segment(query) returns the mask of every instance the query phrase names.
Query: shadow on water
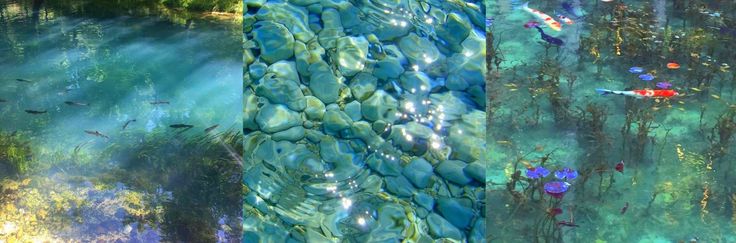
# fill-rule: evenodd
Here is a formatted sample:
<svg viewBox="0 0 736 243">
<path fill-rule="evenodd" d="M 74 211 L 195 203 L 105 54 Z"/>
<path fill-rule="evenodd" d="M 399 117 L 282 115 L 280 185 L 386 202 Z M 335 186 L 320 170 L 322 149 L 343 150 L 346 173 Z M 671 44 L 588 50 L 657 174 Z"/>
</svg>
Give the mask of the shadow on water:
<svg viewBox="0 0 736 243">
<path fill-rule="evenodd" d="M 240 213 L 242 136 L 240 131 L 241 91 L 241 65 L 241 30 L 238 20 L 171 9 L 149 1 L 35 1 L 4 1 L 0 6 L 0 67 L 4 71 L 0 76 L 0 166 L 2 179 L 0 203 L 0 239 L 10 241 L 67 240 L 144 242 L 172 241 L 213 242 L 240 239 L 241 217 Z"/>
</svg>

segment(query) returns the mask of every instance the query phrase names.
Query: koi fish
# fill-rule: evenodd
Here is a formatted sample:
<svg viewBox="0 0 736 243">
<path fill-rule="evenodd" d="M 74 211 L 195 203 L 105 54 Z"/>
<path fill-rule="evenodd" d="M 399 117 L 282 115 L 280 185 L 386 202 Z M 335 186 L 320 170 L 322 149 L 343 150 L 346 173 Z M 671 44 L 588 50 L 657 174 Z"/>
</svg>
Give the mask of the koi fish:
<svg viewBox="0 0 736 243">
<path fill-rule="evenodd" d="M 8 101 L 9 100 L 1 99 L 0 98 L 0 103 L 3 103 Z"/>
<path fill-rule="evenodd" d="M 595 91 L 601 95 L 605 95 L 612 94 L 628 96 L 638 98 L 669 98 L 674 97 L 679 95 L 678 91 L 668 89 L 656 90 L 646 89 L 642 90 L 620 91 L 616 91 L 605 89 L 599 88 Z"/>
<path fill-rule="evenodd" d="M 550 16 L 538 10 L 529 8 L 528 6 L 528 2 L 522 6 L 522 9 L 528 12 L 538 18 L 544 21 L 544 23 L 548 25 L 551 28 L 556 31 L 560 31 L 562 27 L 560 23 L 555 20 Z"/>
<path fill-rule="evenodd" d="M 624 214 L 627 210 L 629 206 L 629 203 L 627 202 L 626 201 L 625 205 L 621 210 L 621 214 Z"/>
<path fill-rule="evenodd" d="M 617 171 L 621 173 L 623 173 L 624 169 L 624 162 L 623 160 L 621 161 L 620 162 L 616 164 L 615 169 Z"/>
<path fill-rule="evenodd" d="M 32 81 L 25 79 L 19 79 L 21 78 L 15 80 L 19 82 L 32 83 Z"/>
<path fill-rule="evenodd" d="M 541 35 L 541 38 L 547 42 L 555 45 L 560 46 L 564 43 L 563 42 L 561 39 L 553 37 L 545 33 L 544 32 L 540 27 L 536 26 L 535 26 Z"/>
<path fill-rule="evenodd" d="M 563 22 L 568 25 L 570 25 L 574 24 L 574 21 L 569 18 L 566 17 L 566 16 L 559 14 L 556 16 Z"/>
<path fill-rule="evenodd" d="M 127 121 L 126 121 L 123 127 L 122 126 L 122 130 L 125 130 L 130 123 L 132 122 L 136 122 L 138 120 L 134 119 L 132 119 Z"/>
<path fill-rule="evenodd" d="M 41 111 L 33 110 L 26 110 L 24 111 L 30 114 L 43 114 L 48 112 L 45 110 Z"/>
<path fill-rule="evenodd" d="M 85 133 L 96 136 L 101 137 L 108 139 L 109 139 L 109 137 L 103 134 L 98 131 L 84 130 Z"/>
<path fill-rule="evenodd" d="M 561 226 L 574 227 L 578 227 L 580 226 L 571 222 L 565 221 L 559 221 L 558 223 L 557 221 L 557 226 Z"/>
</svg>

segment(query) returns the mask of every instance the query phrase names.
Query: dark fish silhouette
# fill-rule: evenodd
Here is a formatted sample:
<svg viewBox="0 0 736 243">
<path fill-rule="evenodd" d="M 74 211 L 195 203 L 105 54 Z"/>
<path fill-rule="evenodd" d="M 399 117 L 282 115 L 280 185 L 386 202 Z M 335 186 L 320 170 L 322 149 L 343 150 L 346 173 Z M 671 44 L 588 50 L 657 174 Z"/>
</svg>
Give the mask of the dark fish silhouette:
<svg viewBox="0 0 736 243">
<path fill-rule="evenodd" d="M 122 130 L 126 129 L 126 128 L 131 122 L 135 122 L 138 120 L 134 119 L 132 119 L 127 121 L 126 121 L 123 127 L 122 126 Z"/>
<path fill-rule="evenodd" d="M 219 124 L 215 124 L 217 125 L 214 125 L 205 129 L 204 131 L 205 133 L 209 133 L 211 131 L 215 129 L 219 126 Z"/>
<path fill-rule="evenodd" d="M 0 99 L 0 103 L 5 102 L 6 102 L 8 101 L 4 99 Z"/>
<path fill-rule="evenodd" d="M 35 110 L 25 110 L 26 113 L 33 114 L 43 114 L 48 112 L 45 110 L 41 111 Z"/>
<path fill-rule="evenodd" d="M 181 128 L 190 128 L 194 127 L 193 125 L 183 124 L 172 124 L 174 125 L 170 125 L 169 127 L 178 129 Z"/>
<path fill-rule="evenodd" d="M 627 202 L 626 201 L 625 205 L 621 210 L 621 214 L 624 214 L 627 210 L 629 206 L 629 203 Z"/>
<path fill-rule="evenodd" d="M 544 32 L 539 26 L 535 26 L 541 35 L 541 38 L 547 42 L 554 45 L 560 46 L 564 44 L 564 42 L 560 39 L 553 37 L 545 33 Z"/>
<path fill-rule="evenodd" d="M 168 101 L 157 100 L 157 101 L 148 102 L 152 105 L 166 104 L 170 104 L 170 102 Z"/>
<path fill-rule="evenodd" d="M 103 134 L 98 131 L 84 130 L 85 133 L 96 136 L 101 137 L 108 139 L 109 139 L 109 137 Z"/>
<path fill-rule="evenodd" d="M 71 106 L 86 106 L 90 105 L 88 103 L 84 103 L 71 101 L 65 101 L 64 103 Z"/>
<path fill-rule="evenodd" d="M 21 82 L 32 83 L 32 81 L 24 79 L 19 79 L 21 78 L 17 79 L 16 80 L 16 81 Z"/>
<path fill-rule="evenodd" d="M 564 10 L 571 14 L 575 17 L 581 17 L 582 15 L 582 11 L 579 11 L 581 10 L 575 8 L 571 3 L 567 2 L 563 2 L 561 5 Z"/>
</svg>

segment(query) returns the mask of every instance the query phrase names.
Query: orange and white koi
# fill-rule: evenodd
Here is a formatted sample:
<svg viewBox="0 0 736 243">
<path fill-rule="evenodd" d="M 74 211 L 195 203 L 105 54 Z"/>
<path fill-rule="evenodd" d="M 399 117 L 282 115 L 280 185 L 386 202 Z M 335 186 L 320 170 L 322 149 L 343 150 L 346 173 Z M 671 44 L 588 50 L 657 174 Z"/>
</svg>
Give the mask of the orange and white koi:
<svg viewBox="0 0 736 243">
<path fill-rule="evenodd" d="M 605 95 L 612 94 L 628 96 L 638 98 L 669 98 L 674 97 L 680 95 L 677 91 L 669 89 L 654 90 L 648 89 L 641 90 L 621 91 L 616 91 L 605 89 L 598 88 L 600 89 L 596 89 L 596 92 L 601 95 Z"/>
<path fill-rule="evenodd" d="M 522 9 L 528 12 L 538 18 L 544 21 L 544 23 L 548 25 L 551 28 L 556 31 L 560 31 L 562 27 L 561 24 L 554 19 L 550 16 L 538 10 L 529 8 L 528 6 L 528 2 L 522 6 Z"/>
<path fill-rule="evenodd" d="M 571 25 L 574 24 L 574 21 L 571 19 L 563 15 L 559 14 L 557 16 L 559 20 L 563 22 L 567 25 Z"/>
</svg>

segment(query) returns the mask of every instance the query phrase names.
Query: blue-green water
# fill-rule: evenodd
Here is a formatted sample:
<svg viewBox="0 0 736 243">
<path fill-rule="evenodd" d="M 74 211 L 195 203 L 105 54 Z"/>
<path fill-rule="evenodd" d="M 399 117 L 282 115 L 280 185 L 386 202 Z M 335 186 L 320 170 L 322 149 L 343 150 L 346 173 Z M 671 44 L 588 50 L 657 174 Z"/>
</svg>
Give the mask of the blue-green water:
<svg viewBox="0 0 736 243">
<path fill-rule="evenodd" d="M 246 192 L 244 210 L 244 242 L 429 242 L 433 241 L 466 242 L 484 242 L 485 222 L 484 214 L 485 88 L 484 71 L 485 44 L 483 7 L 478 1 L 397 1 L 364 0 L 354 1 L 247 1 L 244 18 L 245 48 L 244 130 L 245 134 L 244 184 Z"/>
<path fill-rule="evenodd" d="M 0 129 L 4 141 L 21 141 L 4 144 L 2 157 L 3 175 L 3 226 L 0 237 L 10 241 L 54 240 L 107 241 L 178 241 L 182 240 L 205 241 L 239 238 L 240 211 L 238 149 L 232 148 L 227 132 L 240 129 L 242 104 L 240 88 L 242 60 L 240 25 L 233 21 L 205 19 L 194 15 L 172 13 L 157 15 L 150 8 L 137 12 L 100 12 L 74 4 L 45 6 L 22 1 L 0 3 L 0 97 Z"/>
<path fill-rule="evenodd" d="M 734 185 L 734 146 L 730 138 L 734 131 L 734 73 L 731 67 L 736 61 L 733 51 L 734 1 L 530 1 L 529 6 L 560 20 L 555 14 L 567 15 L 574 23 L 570 25 L 563 23 L 561 31 L 556 31 L 523 9 L 521 1 L 493 1 L 488 6 L 488 16 L 494 20 L 490 29 L 493 36 L 492 69 L 489 73 L 491 102 L 489 147 L 491 154 L 488 173 L 489 240 L 502 242 L 736 242 L 736 189 Z M 673 89 L 681 94 L 671 98 L 635 98 L 616 95 L 598 95 L 595 88 L 618 90 Z M 543 185 L 555 181 L 567 181 L 569 188 L 559 200 L 546 192 Z M 579 171 L 576 179 L 558 179 L 553 173 L 566 167 Z M 543 39 L 540 31 L 564 42 L 559 46 Z M 534 173 L 540 165 L 552 172 L 538 179 Z M 523 27 L 531 20 L 539 21 L 541 29 Z M 651 74 L 655 79 L 647 81 L 643 74 Z M 570 4 L 572 11 L 566 11 L 562 3 Z M 659 82 L 669 82 L 673 87 L 666 88 Z"/>
</svg>

